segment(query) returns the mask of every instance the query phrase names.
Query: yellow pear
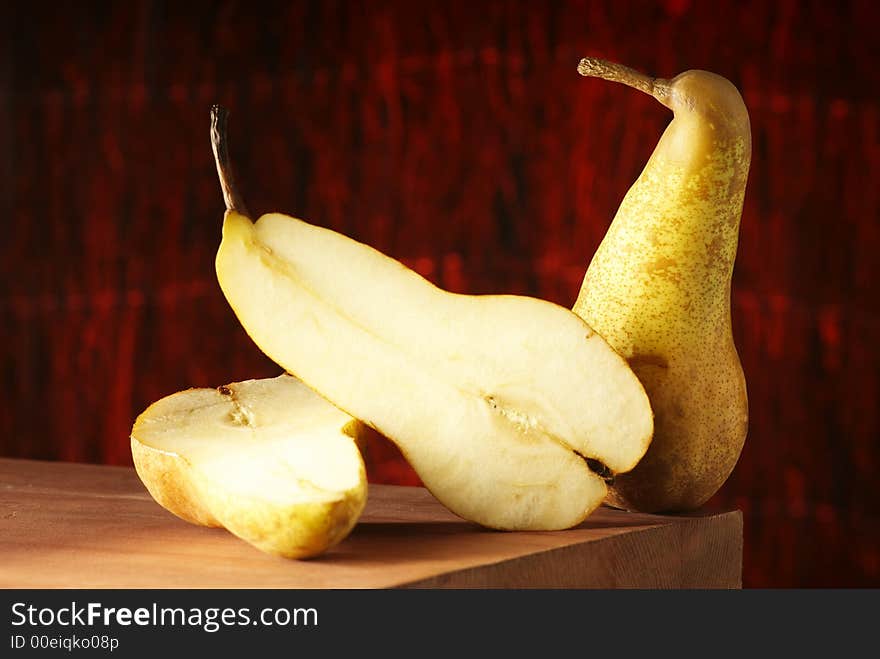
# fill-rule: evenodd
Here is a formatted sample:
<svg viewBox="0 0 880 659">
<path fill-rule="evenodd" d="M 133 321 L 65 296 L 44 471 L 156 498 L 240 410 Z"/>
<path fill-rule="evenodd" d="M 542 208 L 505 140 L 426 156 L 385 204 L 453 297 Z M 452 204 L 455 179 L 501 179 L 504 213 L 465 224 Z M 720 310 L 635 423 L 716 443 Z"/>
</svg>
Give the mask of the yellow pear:
<svg viewBox="0 0 880 659">
<path fill-rule="evenodd" d="M 139 477 L 156 502 L 178 517 L 195 524 L 223 528 L 265 552 L 289 558 L 308 558 L 322 553 L 342 541 L 354 527 L 365 506 L 368 488 L 365 467 L 358 445 L 362 424 L 329 403 L 291 375 L 237 382 L 214 389 L 194 388 L 174 393 L 155 402 L 137 417 L 130 437 L 133 462 Z"/>
<path fill-rule="evenodd" d="M 649 400 L 644 389 L 625 361 L 573 311 L 543 300 L 515 295 L 460 295 L 444 291 L 389 256 L 344 235 L 283 214 L 269 213 L 251 221 L 233 182 L 226 140 L 226 111 L 216 106 L 212 114 L 212 144 L 227 208 L 215 263 L 219 286 L 246 332 L 264 353 L 335 406 L 392 440 L 438 500 L 462 518 L 492 528 L 508 530 L 557 530 L 577 525 L 606 499 L 606 480 L 635 466 L 649 445 L 653 426 Z"/>
<path fill-rule="evenodd" d="M 649 512 L 690 510 L 702 505 L 724 484 L 738 460 L 747 432 L 747 399 L 745 378 L 732 336 L 730 308 L 731 282 L 751 153 L 750 123 L 747 109 L 736 87 L 724 77 L 705 71 L 689 70 L 669 80 L 652 78 L 627 67 L 597 59 L 583 58 L 577 70 L 583 75 L 623 83 L 647 93 L 673 111 L 674 116 L 637 181 L 630 188 L 590 264 L 573 310 L 626 359 L 646 389 L 655 415 L 655 434 L 646 455 L 633 470 L 617 476 L 606 502 L 622 508 Z"/>
</svg>

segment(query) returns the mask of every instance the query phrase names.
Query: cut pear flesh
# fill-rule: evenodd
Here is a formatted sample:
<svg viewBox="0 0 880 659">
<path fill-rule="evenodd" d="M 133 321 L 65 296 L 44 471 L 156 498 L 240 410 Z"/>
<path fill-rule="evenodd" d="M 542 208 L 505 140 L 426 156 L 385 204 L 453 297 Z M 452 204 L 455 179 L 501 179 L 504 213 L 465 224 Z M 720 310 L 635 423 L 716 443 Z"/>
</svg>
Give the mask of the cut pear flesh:
<svg viewBox="0 0 880 659">
<path fill-rule="evenodd" d="M 137 472 L 154 499 L 169 511 L 190 522 L 210 526 L 221 526 L 265 552 L 292 558 L 315 556 L 341 541 L 353 528 L 365 505 L 367 490 L 365 467 L 354 437 L 359 423 L 288 374 L 274 378 L 241 382 L 214 389 L 191 389 L 168 396 L 151 405 L 136 419 L 131 436 L 132 455 Z"/>
<path fill-rule="evenodd" d="M 580 318 L 563 307 L 533 298 L 506 295 L 470 296 L 447 293 L 390 257 L 338 233 L 280 214 L 266 214 L 255 223 L 235 210 L 227 211 L 215 266 L 221 288 L 246 331 L 264 353 L 344 411 L 378 430 L 397 445 L 428 489 L 449 509 L 468 520 L 497 529 L 550 530 L 575 526 L 602 502 L 607 490 L 603 475 L 631 470 L 646 451 L 653 432 L 653 418 L 645 391 L 624 360 Z"/>
</svg>

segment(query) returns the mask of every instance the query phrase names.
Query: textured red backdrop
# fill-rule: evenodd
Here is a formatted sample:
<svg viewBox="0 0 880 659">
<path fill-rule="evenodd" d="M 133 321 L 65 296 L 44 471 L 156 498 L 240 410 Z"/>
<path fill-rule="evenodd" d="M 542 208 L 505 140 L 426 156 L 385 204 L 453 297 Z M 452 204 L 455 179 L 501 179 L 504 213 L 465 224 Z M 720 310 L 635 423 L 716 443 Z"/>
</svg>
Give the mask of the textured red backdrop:
<svg viewBox="0 0 880 659">
<path fill-rule="evenodd" d="M 877 252 L 880 248 L 880 67 L 875 30 L 880 15 L 873 2 L 767 2 L 666 0 L 662 2 L 164 2 L 157 0 L 120 3 L 5 2 L 0 5 L 0 268 L 0 456 L 129 464 L 128 434 L 133 417 L 152 401 L 175 390 L 275 374 L 279 370 L 251 344 L 225 303 L 212 273 L 223 208 L 208 144 L 208 106 L 217 101 L 231 107 L 232 152 L 252 210 L 284 210 L 356 237 L 402 260 L 438 284 L 457 292 L 522 292 L 571 306 L 583 273 L 623 194 L 642 168 L 671 115 L 652 99 L 618 85 L 580 78 L 574 69 L 582 54 L 601 55 L 662 76 L 698 67 L 724 74 L 741 88 L 752 116 L 754 150 L 733 293 L 734 330 L 749 384 L 752 425 L 738 468 L 710 505 L 742 508 L 745 515 L 745 586 L 880 586 L 880 503 L 875 477 L 880 467 L 880 323 Z M 414 483 L 413 474 L 386 446 L 371 446 L 371 480 Z"/>
</svg>

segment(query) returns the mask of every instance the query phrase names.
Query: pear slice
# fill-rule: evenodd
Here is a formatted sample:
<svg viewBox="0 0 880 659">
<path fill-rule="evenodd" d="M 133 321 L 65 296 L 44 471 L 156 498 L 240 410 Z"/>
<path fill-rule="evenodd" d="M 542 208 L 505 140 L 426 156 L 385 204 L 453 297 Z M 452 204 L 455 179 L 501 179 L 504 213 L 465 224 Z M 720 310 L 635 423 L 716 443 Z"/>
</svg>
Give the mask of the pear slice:
<svg viewBox="0 0 880 659">
<path fill-rule="evenodd" d="M 130 437 L 135 470 L 154 499 L 172 513 L 194 524 L 222 527 L 265 552 L 291 558 L 305 558 L 319 554 L 346 538 L 362 513 L 367 497 L 366 471 L 356 440 L 358 422 L 314 393 L 294 377 L 285 374 L 275 378 L 240 382 L 213 389 L 191 389 L 170 395 L 149 406 L 136 420 Z"/>
<path fill-rule="evenodd" d="M 652 435 L 653 417 L 645 391 L 625 361 L 569 309 L 537 299 L 510 295 L 468 296 L 444 292 L 394 259 L 338 233 L 280 214 L 267 214 L 254 223 L 246 215 L 229 167 L 226 139 L 226 111 L 216 106 L 212 113 L 212 142 L 227 209 L 215 265 L 219 284 L 245 330 L 264 353 L 337 406 L 394 441 L 431 493 L 450 510 L 469 521 L 497 529 L 552 530 L 576 526 L 603 501 L 609 476 L 632 469 L 646 451 Z"/>
</svg>

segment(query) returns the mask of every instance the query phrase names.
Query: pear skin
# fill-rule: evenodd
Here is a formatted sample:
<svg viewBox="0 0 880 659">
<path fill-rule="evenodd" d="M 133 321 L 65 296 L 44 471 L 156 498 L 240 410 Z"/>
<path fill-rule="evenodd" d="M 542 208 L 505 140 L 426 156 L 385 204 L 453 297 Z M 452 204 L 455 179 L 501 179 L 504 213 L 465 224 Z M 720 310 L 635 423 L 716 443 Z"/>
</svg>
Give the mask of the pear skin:
<svg viewBox="0 0 880 659">
<path fill-rule="evenodd" d="M 645 456 L 631 472 L 618 475 L 606 499 L 609 505 L 646 512 L 687 511 L 701 506 L 723 485 L 737 462 L 747 434 L 748 407 L 745 378 L 732 336 L 730 305 L 731 283 L 751 153 L 750 123 L 747 109 L 734 84 L 712 72 L 689 70 L 669 80 L 651 78 L 617 64 L 586 57 L 577 68 L 582 75 L 620 82 L 650 94 L 675 113 L 640 176 L 629 190 L 589 266 L 573 309 L 626 359 L 646 389 L 655 415 L 654 438 Z"/>
</svg>

